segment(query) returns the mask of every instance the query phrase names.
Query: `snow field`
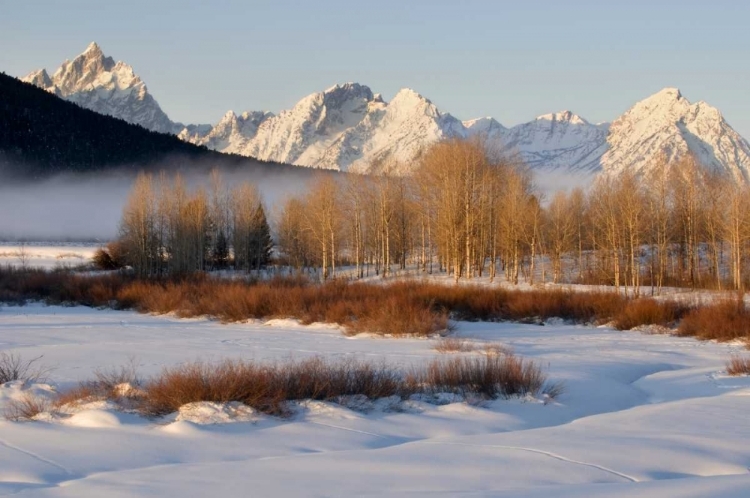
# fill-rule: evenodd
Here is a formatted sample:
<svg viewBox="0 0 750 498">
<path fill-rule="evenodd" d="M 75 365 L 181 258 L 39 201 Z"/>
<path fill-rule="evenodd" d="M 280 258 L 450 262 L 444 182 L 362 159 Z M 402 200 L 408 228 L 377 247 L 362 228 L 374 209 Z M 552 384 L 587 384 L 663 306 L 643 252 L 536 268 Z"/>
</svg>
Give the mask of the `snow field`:
<svg viewBox="0 0 750 498">
<path fill-rule="evenodd" d="M 40 242 L 23 245 L 17 242 L 0 242 L 0 266 L 8 265 L 18 267 L 53 269 L 60 268 L 71 268 L 90 263 L 95 252 L 101 245 L 90 243 L 78 243 L 65 244 L 57 242 L 52 243 Z"/>
<path fill-rule="evenodd" d="M 460 322 L 457 335 L 472 343 L 497 342 L 546 367 L 552 381 L 564 380 L 567 390 L 554 404 L 532 399 L 499 400 L 478 404 L 447 398 L 441 402 L 350 399 L 346 403 L 300 402 L 290 420 L 263 416 L 241 406 L 197 403 L 161 420 L 150 420 L 116 410 L 105 402 L 78 407 L 69 418 L 29 422 L 0 422 L 0 493 L 24 496 L 191 496 L 220 495 L 289 496 L 648 496 L 745 496 L 750 484 L 750 419 L 750 378 L 725 376 L 724 363 L 732 353 L 742 353 L 742 346 L 554 323 L 543 326 Z M 366 336 L 347 337 L 336 327 L 324 325 L 302 326 L 291 320 L 225 325 L 203 319 L 181 319 L 116 311 L 30 305 L 0 308 L 0 349 L 32 358 L 43 354 L 43 364 L 54 368 L 45 385 L 25 386 L 13 382 L 0 387 L 0 406 L 30 388 L 40 395 L 92 378 L 95 370 L 124 365 L 133 357 L 143 377 L 184 361 L 235 358 L 270 361 L 317 356 L 333 359 L 351 357 L 404 366 L 420 365 L 438 356 L 433 339 L 388 339 Z"/>
</svg>

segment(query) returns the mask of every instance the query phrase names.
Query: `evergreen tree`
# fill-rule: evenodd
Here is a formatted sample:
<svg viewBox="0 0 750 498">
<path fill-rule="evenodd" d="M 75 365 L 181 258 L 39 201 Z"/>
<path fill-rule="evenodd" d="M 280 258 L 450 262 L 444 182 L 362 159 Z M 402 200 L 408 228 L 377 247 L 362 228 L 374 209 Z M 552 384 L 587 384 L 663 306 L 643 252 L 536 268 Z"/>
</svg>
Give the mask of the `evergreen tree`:
<svg viewBox="0 0 750 498">
<path fill-rule="evenodd" d="M 217 232 L 215 244 L 213 246 L 211 257 L 213 265 L 215 269 L 223 269 L 227 267 L 229 259 L 229 246 L 228 239 L 224 231 L 222 230 Z"/>
<path fill-rule="evenodd" d="M 249 260 L 254 266 L 256 270 L 266 266 L 270 263 L 273 246 L 273 241 L 271 236 L 271 232 L 263 206 L 259 203 L 253 216 L 250 248 L 250 256 Z"/>
</svg>

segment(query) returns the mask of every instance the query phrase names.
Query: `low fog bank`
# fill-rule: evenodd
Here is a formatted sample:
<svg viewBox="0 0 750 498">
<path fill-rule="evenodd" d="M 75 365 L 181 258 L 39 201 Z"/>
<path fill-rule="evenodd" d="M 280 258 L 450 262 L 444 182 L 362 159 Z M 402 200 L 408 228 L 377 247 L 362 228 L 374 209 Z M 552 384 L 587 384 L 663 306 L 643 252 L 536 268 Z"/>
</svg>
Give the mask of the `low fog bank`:
<svg viewBox="0 0 750 498">
<path fill-rule="evenodd" d="M 107 241 L 116 237 L 123 207 L 137 174 L 135 171 L 119 170 L 120 171 L 77 174 L 63 174 L 41 180 L 22 179 L 10 180 L 0 173 L 0 240 L 9 241 L 21 240 L 40 241 Z M 327 171 L 308 168 L 298 168 L 282 165 L 244 165 L 219 167 L 226 187 L 233 187 L 246 180 L 257 185 L 269 210 L 272 214 L 287 197 L 302 193 L 313 176 Z M 571 190 L 576 187 L 586 188 L 592 183 L 593 173 L 573 174 L 554 171 L 536 171 L 533 180 L 546 203 L 557 190 Z M 192 164 L 180 172 L 190 187 L 203 186 L 210 189 L 211 164 Z M 149 167 L 150 171 L 166 170 L 168 175 L 174 175 L 175 168 L 169 163 L 165 168 Z"/>
<path fill-rule="evenodd" d="M 14 180 L 0 179 L 0 241 L 29 240 L 58 241 L 85 240 L 106 241 L 115 238 L 122 210 L 137 173 L 132 171 L 119 171 L 106 173 L 64 174 L 41 180 Z M 272 210 L 288 196 L 299 194 L 317 170 L 280 168 L 274 172 L 275 166 L 267 166 L 263 169 L 235 167 L 220 168 L 226 187 L 232 187 L 244 181 L 249 181 L 257 185 L 268 208 Z M 210 166 L 180 172 L 190 187 L 201 185 L 209 188 Z"/>
</svg>

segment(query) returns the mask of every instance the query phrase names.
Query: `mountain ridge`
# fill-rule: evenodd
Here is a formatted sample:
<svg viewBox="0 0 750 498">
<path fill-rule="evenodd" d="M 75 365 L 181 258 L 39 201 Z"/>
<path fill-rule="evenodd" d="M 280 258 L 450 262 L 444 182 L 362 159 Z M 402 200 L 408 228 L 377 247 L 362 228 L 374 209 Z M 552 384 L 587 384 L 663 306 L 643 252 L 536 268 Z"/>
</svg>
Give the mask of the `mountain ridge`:
<svg viewBox="0 0 750 498">
<path fill-rule="evenodd" d="M 358 172 L 377 171 L 392 162 L 399 173 L 408 174 L 419 157 L 429 145 L 445 138 L 482 136 L 491 148 L 505 155 L 517 157 L 536 170 L 569 173 L 574 175 L 615 174 L 628 167 L 643 173 L 664 151 L 670 159 L 690 151 L 708 167 L 726 170 L 739 181 L 750 181 L 750 145 L 724 119 L 719 111 L 702 101 L 691 105 L 676 88 L 668 87 L 635 104 L 611 123 L 593 124 L 569 110 L 541 115 L 528 122 L 507 128 L 494 118 L 485 117 L 462 121 L 441 110 L 429 99 L 409 88 L 402 89 L 388 102 L 365 85 L 352 82 L 334 85 L 323 91 L 307 95 L 291 108 L 275 114 L 267 111 L 228 112 L 214 125 L 183 125 L 170 120 L 130 66 L 106 56 L 95 42 L 72 61 L 65 61 L 51 77 L 45 69 L 31 72 L 24 80 L 88 109 L 121 118 L 152 130 L 174 134 L 183 140 L 222 152 L 254 157 L 263 160 L 311 167 Z"/>
</svg>

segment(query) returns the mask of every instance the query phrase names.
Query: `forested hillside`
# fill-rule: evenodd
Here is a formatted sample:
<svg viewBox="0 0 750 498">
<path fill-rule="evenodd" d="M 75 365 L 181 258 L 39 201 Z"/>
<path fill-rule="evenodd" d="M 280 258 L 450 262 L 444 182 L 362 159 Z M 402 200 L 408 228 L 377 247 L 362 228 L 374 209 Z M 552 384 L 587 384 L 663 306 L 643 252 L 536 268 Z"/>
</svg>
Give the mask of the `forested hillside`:
<svg viewBox="0 0 750 498">
<path fill-rule="evenodd" d="M 40 177 L 62 172 L 84 172 L 120 168 L 139 170 L 158 165 L 159 169 L 185 163 L 205 160 L 213 166 L 256 166 L 270 163 L 218 153 L 183 141 L 172 135 L 153 132 L 121 120 L 85 109 L 34 86 L 0 72 L 0 162 L 4 176 L 25 176 Z M 284 166 L 274 164 L 274 168 Z"/>
</svg>

